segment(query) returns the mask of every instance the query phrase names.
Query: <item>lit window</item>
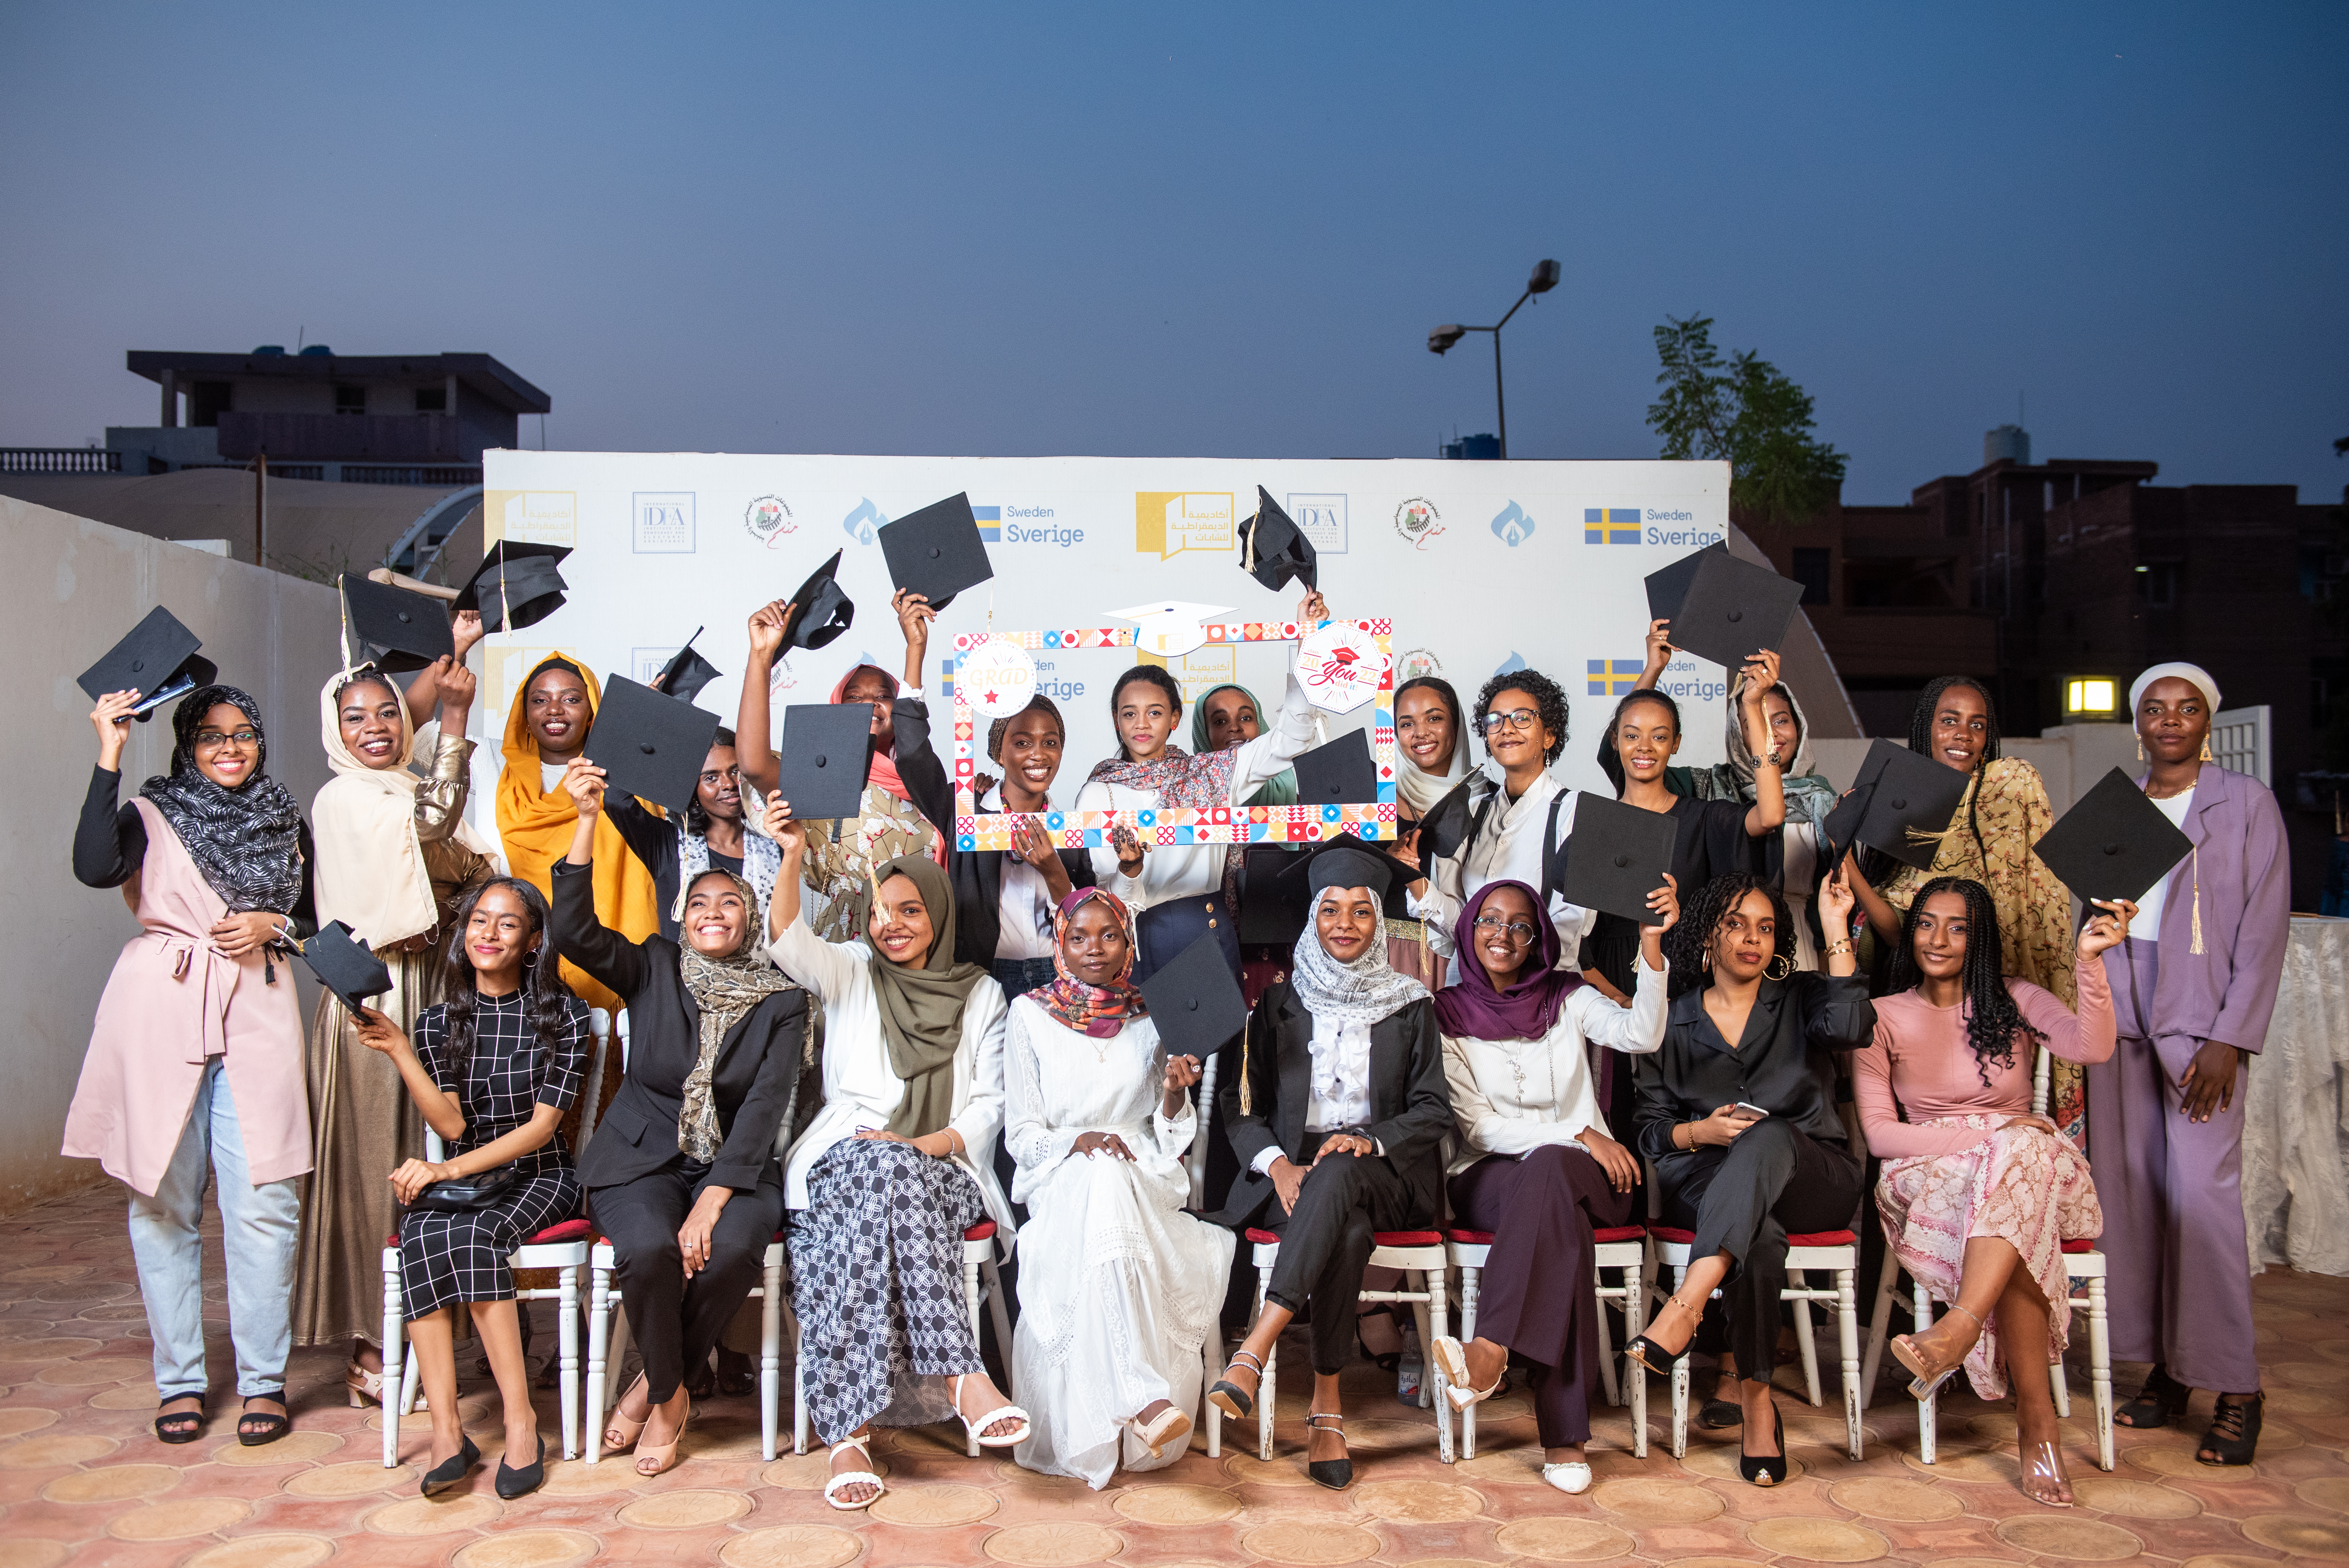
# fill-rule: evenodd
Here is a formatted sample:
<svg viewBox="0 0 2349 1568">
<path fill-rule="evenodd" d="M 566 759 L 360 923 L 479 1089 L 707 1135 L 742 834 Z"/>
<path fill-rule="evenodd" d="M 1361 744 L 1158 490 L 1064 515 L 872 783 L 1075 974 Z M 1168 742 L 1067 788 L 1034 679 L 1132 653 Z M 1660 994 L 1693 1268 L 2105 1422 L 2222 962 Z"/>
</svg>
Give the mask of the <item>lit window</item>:
<svg viewBox="0 0 2349 1568">
<path fill-rule="evenodd" d="M 2066 687 L 2066 712 L 2071 715 L 2110 714 L 2115 710 L 2116 684 L 2113 679 L 2102 677 L 2069 679 Z"/>
</svg>

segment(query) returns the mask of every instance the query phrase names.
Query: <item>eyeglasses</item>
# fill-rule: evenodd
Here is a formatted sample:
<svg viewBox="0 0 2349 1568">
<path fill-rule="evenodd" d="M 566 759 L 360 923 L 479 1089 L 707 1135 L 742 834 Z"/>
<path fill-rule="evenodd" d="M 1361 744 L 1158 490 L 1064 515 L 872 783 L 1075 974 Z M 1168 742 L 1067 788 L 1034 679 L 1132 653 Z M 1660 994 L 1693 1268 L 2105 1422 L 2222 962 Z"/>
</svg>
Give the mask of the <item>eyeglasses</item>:
<svg viewBox="0 0 2349 1568">
<path fill-rule="evenodd" d="M 1537 927 L 1520 921 L 1505 923 L 1492 916 L 1477 916 L 1472 923 L 1478 930 L 1506 934 L 1515 944 L 1523 944 L 1532 942 L 1537 934 Z"/>
<path fill-rule="evenodd" d="M 261 737 L 251 727 L 243 727 L 226 734 L 212 730 L 201 730 L 194 736 L 192 743 L 194 748 L 200 750 L 216 750 L 226 745 L 233 744 L 241 748 L 256 747 Z"/>
<path fill-rule="evenodd" d="M 1520 708 L 1505 712 L 1492 712 L 1485 716 L 1482 726 L 1487 734 L 1498 733 L 1504 727 L 1516 731 L 1530 730 L 1539 720 L 1537 709 Z"/>
</svg>

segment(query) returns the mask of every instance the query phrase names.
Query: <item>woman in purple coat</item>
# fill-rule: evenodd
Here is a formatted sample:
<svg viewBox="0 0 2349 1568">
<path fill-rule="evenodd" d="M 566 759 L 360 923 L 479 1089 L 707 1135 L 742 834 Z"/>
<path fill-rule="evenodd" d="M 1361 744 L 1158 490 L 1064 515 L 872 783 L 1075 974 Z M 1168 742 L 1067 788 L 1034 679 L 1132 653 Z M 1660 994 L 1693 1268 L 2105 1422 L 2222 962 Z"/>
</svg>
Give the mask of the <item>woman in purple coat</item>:
<svg viewBox="0 0 2349 1568">
<path fill-rule="evenodd" d="M 2262 1397 L 2254 1346 L 2240 1175 L 2244 1112 L 2237 1093 L 2244 1057 L 2261 1049 L 2272 1010 L 2289 930 L 2289 861 L 2283 821 L 2271 792 L 2255 779 L 2213 764 L 2206 743 L 2220 691 L 2204 670 L 2174 662 L 2147 668 L 2130 688 L 2134 722 L 2149 765 L 2141 787 L 2196 846 L 2192 853 L 2142 898 L 2134 934 L 2104 955 L 2120 1034 L 2112 1057 L 2087 1069 L 2091 1157 L 2104 1212 L 2114 1358 L 2153 1363 L 2143 1390 L 2115 1415 L 2130 1428 L 2162 1427 L 2182 1415 L 2194 1387 L 2218 1391 L 2213 1420 L 2196 1457 L 2209 1465 L 2249 1465 L 2261 1430 Z"/>
</svg>

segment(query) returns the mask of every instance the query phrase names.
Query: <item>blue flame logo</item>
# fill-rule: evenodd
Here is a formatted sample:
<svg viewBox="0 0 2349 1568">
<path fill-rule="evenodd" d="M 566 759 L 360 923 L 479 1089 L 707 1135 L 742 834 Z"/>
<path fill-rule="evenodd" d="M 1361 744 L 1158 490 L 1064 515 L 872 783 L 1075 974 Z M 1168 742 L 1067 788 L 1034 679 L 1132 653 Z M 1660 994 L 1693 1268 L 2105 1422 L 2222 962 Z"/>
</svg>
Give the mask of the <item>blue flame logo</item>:
<svg viewBox="0 0 2349 1568">
<path fill-rule="evenodd" d="M 1513 549 L 1523 542 L 1536 529 L 1536 521 L 1513 500 L 1491 521 L 1491 531 L 1506 544 Z"/>
<path fill-rule="evenodd" d="M 872 544 L 875 539 L 875 530 L 889 521 L 868 498 L 863 498 L 857 507 L 847 515 L 843 523 L 843 530 L 862 544 Z"/>
</svg>

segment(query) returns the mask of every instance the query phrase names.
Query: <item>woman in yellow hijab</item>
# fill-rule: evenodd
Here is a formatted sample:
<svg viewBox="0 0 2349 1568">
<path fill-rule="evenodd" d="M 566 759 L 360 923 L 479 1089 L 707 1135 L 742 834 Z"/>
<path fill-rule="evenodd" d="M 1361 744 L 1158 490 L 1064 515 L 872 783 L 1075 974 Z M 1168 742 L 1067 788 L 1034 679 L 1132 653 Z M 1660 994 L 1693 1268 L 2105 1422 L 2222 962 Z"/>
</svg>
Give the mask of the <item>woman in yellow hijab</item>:
<svg viewBox="0 0 2349 1568">
<path fill-rule="evenodd" d="M 496 820 L 511 872 L 552 899 L 551 866 L 568 852 L 577 816 L 574 804 L 559 784 L 567 762 L 581 754 L 600 701 L 600 684 L 585 665 L 558 649 L 534 666 L 507 717 L 502 752 L 504 764 L 496 796 Z M 596 821 L 592 884 L 597 918 L 604 925 L 635 943 L 658 932 L 658 898 L 650 872 L 626 847 L 606 813 Z M 620 1012 L 622 1000 L 565 959 L 559 972 L 573 992 L 593 1007 Z"/>
</svg>

